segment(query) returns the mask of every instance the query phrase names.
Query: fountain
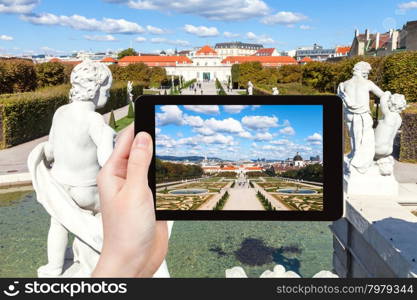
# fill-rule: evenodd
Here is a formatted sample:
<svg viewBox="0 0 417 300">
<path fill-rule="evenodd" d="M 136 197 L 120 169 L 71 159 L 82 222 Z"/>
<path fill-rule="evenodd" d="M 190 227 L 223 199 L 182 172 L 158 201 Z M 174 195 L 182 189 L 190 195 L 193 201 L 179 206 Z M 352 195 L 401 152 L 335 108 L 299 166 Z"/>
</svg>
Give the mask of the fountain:
<svg viewBox="0 0 417 300">
<path fill-rule="evenodd" d="M 169 192 L 170 194 L 179 195 L 191 195 L 204 194 L 208 193 L 208 190 L 206 189 L 180 189 L 176 190 L 173 190 Z"/>
</svg>

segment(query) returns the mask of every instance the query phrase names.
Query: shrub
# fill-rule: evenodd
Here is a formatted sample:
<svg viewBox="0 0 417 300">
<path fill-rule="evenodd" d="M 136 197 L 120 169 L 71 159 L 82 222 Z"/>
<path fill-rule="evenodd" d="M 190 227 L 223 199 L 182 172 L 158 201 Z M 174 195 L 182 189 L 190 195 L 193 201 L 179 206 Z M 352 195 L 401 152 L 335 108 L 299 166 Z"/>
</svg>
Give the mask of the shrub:
<svg viewBox="0 0 417 300">
<path fill-rule="evenodd" d="M 384 88 L 394 93 L 404 94 L 407 100 L 413 102 L 417 101 L 417 51 L 410 51 L 391 55 L 386 58 L 383 68 L 383 78 Z"/>
<path fill-rule="evenodd" d="M 301 82 L 302 76 L 302 66 L 300 65 L 284 65 L 279 68 L 278 67 L 276 74 L 278 83 L 286 83 Z"/>
<path fill-rule="evenodd" d="M 128 112 L 127 117 L 130 118 L 134 118 L 135 116 L 134 110 L 132 102 L 129 102 Z"/>
<path fill-rule="evenodd" d="M 218 90 L 218 95 L 225 96 L 223 95 L 227 95 L 227 94 L 224 89 L 220 81 L 216 78 L 216 87 Z"/>
<path fill-rule="evenodd" d="M 321 92 L 335 92 L 337 88 L 336 80 L 335 64 L 328 63 L 324 62 L 312 62 L 303 66 L 303 72 L 302 76 L 303 76 L 302 80 L 305 85 L 312 87 L 317 90 Z"/>
<path fill-rule="evenodd" d="M 5 148 L 13 146 L 47 135 L 49 132 L 53 116 L 57 108 L 68 103 L 69 85 L 62 85 L 58 86 L 40 89 L 34 92 L 0 95 L 0 148 Z M 120 82 L 115 82 L 110 91 L 110 96 L 105 107 L 99 110 L 100 113 L 106 113 L 112 110 L 126 105 L 126 87 L 124 83 Z M 132 91 L 135 96 L 139 96 L 143 89 L 135 84 Z"/>
<path fill-rule="evenodd" d="M 407 161 L 416 163 L 417 161 L 417 105 L 415 110 L 410 110 L 403 112 L 402 116 L 403 120 L 401 133 L 400 140 L 400 161 Z"/>
<path fill-rule="evenodd" d="M 36 65 L 35 70 L 36 68 L 37 82 L 38 87 L 53 86 L 59 85 L 65 83 L 65 68 L 63 64 L 56 62 L 47 62 Z"/>
<path fill-rule="evenodd" d="M 159 67 L 152 67 L 150 71 L 151 75 L 150 76 L 150 82 L 149 86 L 152 87 L 159 88 L 164 81 L 166 81 L 167 77 L 165 68 Z"/>
<path fill-rule="evenodd" d="M 13 93 L 33 91 L 36 88 L 37 84 L 36 74 L 34 64 L 30 61 L 22 59 L 12 59 L 8 60 L 0 60 L 0 67 L 2 75 L 0 81 L 0 94 L 9 93 Z"/>
<path fill-rule="evenodd" d="M 117 125 L 116 124 L 115 115 L 114 117 L 114 112 L 112 109 L 111 111 L 108 125 L 115 130 L 116 130 Z"/>
</svg>

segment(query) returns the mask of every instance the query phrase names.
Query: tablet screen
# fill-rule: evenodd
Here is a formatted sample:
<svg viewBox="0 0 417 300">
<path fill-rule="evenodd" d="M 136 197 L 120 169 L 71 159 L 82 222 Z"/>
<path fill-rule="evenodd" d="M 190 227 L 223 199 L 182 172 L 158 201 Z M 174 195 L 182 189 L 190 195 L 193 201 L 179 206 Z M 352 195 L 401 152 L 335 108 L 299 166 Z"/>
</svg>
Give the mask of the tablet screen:
<svg viewBox="0 0 417 300">
<path fill-rule="evenodd" d="M 156 210 L 235 211 L 323 211 L 323 184 L 323 105 L 155 105 L 155 162 Z"/>
</svg>

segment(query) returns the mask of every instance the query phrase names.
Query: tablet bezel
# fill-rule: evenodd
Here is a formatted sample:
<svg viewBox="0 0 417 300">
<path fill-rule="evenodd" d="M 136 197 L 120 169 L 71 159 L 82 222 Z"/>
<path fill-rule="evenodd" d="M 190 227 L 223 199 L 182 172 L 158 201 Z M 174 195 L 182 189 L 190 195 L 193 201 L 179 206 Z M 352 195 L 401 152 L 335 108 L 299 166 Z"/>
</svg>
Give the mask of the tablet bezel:
<svg viewBox="0 0 417 300">
<path fill-rule="evenodd" d="M 155 163 L 155 143 L 153 156 L 148 175 L 149 185 L 153 193 L 156 217 L 157 220 L 244 220 L 295 221 L 335 221 L 343 215 L 343 113 L 342 100 L 337 96 L 244 96 L 196 96 L 192 95 L 176 96 L 166 96 L 144 95 L 135 99 L 135 134 L 141 131 L 149 133 L 155 142 L 155 106 L 160 105 L 287 105 L 323 105 L 323 172 L 324 176 L 323 187 L 323 211 L 242 211 L 174 210 L 156 210 L 156 182 L 154 173 Z"/>
</svg>

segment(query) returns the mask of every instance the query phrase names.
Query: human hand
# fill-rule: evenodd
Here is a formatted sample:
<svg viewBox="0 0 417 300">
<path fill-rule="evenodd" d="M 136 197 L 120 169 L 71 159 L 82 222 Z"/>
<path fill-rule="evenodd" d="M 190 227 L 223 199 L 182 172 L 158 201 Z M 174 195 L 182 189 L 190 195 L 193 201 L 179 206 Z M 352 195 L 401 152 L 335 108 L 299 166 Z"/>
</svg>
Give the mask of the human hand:
<svg viewBox="0 0 417 300">
<path fill-rule="evenodd" d="M 152 277 L 161 264 L 167 252 L 168 246 L 168 231 L 166 222 L 155 221 L 153 196 L 148 184 L 148 170 L 153 154 L 153 145 L 151 137 L 147 133 L 141 132 L 135 138 L 133 126 L 129 126 L 122 134 L 116 143 L 115 149 L 109 159 L 100 172 L 97 179 L 99 189 L 103 224 L 103 246 L 99 261 L 93 273 L 93 277 Z"/>
</svg>

